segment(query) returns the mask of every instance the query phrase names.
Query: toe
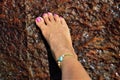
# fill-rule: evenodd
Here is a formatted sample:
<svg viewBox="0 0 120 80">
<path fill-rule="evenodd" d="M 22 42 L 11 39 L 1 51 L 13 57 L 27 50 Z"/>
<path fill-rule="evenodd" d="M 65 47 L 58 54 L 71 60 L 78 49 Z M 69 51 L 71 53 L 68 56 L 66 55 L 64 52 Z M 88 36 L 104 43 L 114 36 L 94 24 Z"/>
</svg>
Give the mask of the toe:
<svg viewBox="0 0 120 80">
<path fill-rule="evenodd" d="M 52 13 L 48 12 L 48 16 L 51 22 L 54 22 L 55 21 Z"/>
<path fill-rule="evenodd" d="M 64 18 L 62 17 L 60 17 L 60 20 L 61 24 L 65 24 L 66 26 L 66 22 Z"/>
<path fill-rule="evenodd" d="M 46 24 L 50 24 L 50 21 L 47 13 L 44 13 L 43 16 L 44 20 Z"/>
<path fill-rule="evenodd" d="M 38 27 L 42 30 L 45 28 L 46 28 L 46 27 L 45 23 L 42 17 L 37 17 L 35 21 Z"/>
<path fill-rule="evenodd" d="M 60 17 L 56 14 L 54 14 L 55 21 L 60 22 Z"/>
</svg>

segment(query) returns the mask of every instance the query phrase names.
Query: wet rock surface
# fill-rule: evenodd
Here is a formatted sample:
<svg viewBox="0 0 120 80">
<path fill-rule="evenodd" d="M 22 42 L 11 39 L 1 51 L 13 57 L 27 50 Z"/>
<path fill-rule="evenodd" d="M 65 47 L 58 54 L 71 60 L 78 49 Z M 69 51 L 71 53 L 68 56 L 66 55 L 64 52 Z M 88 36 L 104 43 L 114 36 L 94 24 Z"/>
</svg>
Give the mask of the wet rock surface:
<svg viewBox="0 0 120 80">
<path fill-rule="evenodd" d="M 47 80 L 51 79 L 52 80 L 59 80 L 61 76 L 60 70 L 58 68 L 55 62 L 51 56 L 51 52 L 49 47 L 48 45 L 41 34 L 40 30 L 36 26 L 34 21 L 37 16 L 41 16 L 42 14 L 46 12 L 50 12 L 58 14 L 65 18 L 69 26 L 71 32 L 73 43 L 74 48 L 78 56 L 79 60 L 84 66 L 92 78 L 92 80 L 120 80 L 120 1 L 118 0 L 20 0 L 22 1 L 16 0 L 0 0 L 0 80 Z"/>
</svg>

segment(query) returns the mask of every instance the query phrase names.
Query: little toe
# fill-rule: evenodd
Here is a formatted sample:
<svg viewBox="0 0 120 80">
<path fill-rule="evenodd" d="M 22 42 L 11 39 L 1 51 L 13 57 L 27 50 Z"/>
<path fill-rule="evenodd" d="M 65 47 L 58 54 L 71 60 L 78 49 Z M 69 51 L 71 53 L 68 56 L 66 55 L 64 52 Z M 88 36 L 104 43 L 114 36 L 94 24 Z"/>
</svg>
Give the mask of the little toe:
<svg viewBox="0 0 120 80">
<path fill-rule="evenodd" d="M 46 28 L 46 27 L 45 23 L 42 17 L 37 17 L 35 21 L 38 27 L 42 30 L 45 28 Z"/>
<path fill-rule="evenodd" d="M 55 21 L 60 22 L 60 17 L 56 14 L 54 14 Z"/>
<path fill-rule="evenodd" d="M 64 18 L 62 17 L 60 17 L 60 21 L 62 25 L 63 24 L 67 25 L 67 24 Z"/>
<path fill-rule="evenodd" d="M 44 13 L 43 16 L 44 20 L 46 24 L 50 24 L 50 21 L 47 13 Z"/>
<path fill-rule="evenodd" d="M 48 12 L 48 16 L 51 22 L 54 22 L 55 21 L 52 13 Z"/>
</svg>

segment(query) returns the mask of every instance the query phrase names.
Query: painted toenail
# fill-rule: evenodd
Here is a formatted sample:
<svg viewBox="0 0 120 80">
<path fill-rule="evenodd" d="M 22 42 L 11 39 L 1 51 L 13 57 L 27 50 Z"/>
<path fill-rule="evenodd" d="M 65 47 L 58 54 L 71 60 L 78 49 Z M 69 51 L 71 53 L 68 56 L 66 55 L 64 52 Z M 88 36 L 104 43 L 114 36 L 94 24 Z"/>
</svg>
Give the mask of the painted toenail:
<svg viewBox="0 0 120 80">
<path fill-rule="evenodd" d="M 52 13 L 48 12 L 48 15 L 52 15 Z"/>
<path fill-rule="evenodd" d="M 41 21 L 41 17 L 37 17 L 36 20 L 36 22 L 40 22 Z"/>
<path fill-rule="evenodd" d="M 63 17 L 60 17 L 60 19 L 63 19 Z"/>
<path fill-rule="evenodd" d="M 59 16 L 56 14 L 54 14 L 54 16 Z"/>
<path fill-rule="evenodd" d="M 43 16 L 47 16 L 46 12 L 45 14 L 44 12 Z"/>
</svg>

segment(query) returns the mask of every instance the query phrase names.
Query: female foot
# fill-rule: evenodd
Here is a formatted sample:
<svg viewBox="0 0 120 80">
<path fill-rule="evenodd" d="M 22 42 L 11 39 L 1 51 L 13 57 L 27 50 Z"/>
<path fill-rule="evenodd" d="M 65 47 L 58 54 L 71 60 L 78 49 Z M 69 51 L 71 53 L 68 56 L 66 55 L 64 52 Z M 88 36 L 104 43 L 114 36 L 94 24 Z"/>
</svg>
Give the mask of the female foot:
<svg viewBox="0 0 120 80">
<path fill-rule="evenodd" d="M 62 55 L 66 53 L 69 54 L 67 53 L 75 55 L 75 58 L 77 58 L 77 57 L 72 46 L 72 42 L 69 29 L 64 19 L 65 18 L 60 17 L 56 14 L 53 15 L 53 14 L 49 12 L 50 13 L 45 13 L 43 14 L 43 18 L 41 17 L 36 18 L 36 22 L 37 26 L 41 29 L 43 35 L 49 44 L 51 48 L 52 52 L 53 50 L 53 55 L 56 60 Z"/>
<path fill-rule="evenodd" d="M 53 51 L 54 58 L 57 60 L 60 56 L 67 53 L 67 54 L 71 54 L 75 56 L 75 58 L 73 57 L 68 57 L 64 58 L 64 60 L 61 65 L 60 68 L 61 66 L 62 76 L 62 80 L 91 80 L 89 76 L 83 67 L 79 62 L 77 59 L 77 57 L 72 46 L 72 43 L 70 33 L 67 25 L 64 19 L 55 14 L 54 17 L 52 13 L 46 13 L 43 15 L 43 19 L 42 17 L 38 17 L 36 20 L 36 23 L 41 30 L 43 34 L 43 35 L 46 39 L 48 42 L 50 46 L 52 51 Z"/>
</svg>

